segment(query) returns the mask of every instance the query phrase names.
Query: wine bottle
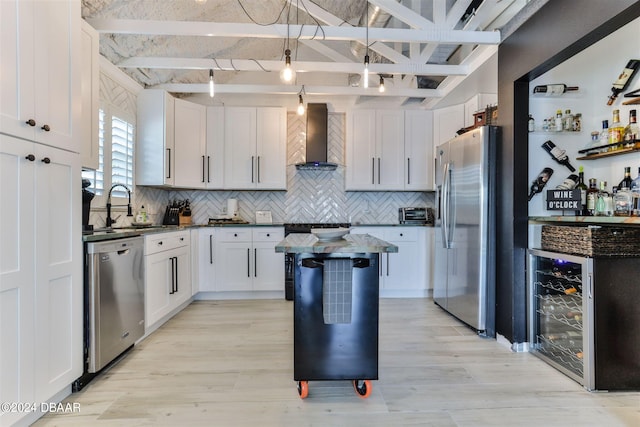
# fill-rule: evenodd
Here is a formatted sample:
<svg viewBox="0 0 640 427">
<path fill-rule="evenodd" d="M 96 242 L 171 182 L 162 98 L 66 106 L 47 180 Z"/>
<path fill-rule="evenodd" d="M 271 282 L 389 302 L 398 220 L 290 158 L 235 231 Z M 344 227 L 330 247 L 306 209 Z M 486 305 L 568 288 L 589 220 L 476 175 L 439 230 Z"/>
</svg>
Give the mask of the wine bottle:
<svg viewBox="0 0 640 427">
<path fill-rule="evenodd" d="M 546 184 L 549 179 L 553 174 L 553 169 L 547 167 L 542 170 L 537 177 L 532 183 L 530 188 L 530 192 L 528 198 L 529 202 L 535 194 L 542 192 Z"/>
<path fill-rule="evenodd" d="M 636 110 L 634 109 L 629 111 L 629 121 L 628 125 L 624 128 L 624 140 L 628 142 L 633 142 L 636 140 L 640 139 L 640 128 L 637 123 Z"/>
<path fill-rule="evenodd" d="M 560 184 L 556 186 L 556 189 L 563 190 L 572 190 L 577 187 L 576 186 L 579 179 L 578 175 L 572 174 L 571 174 Z"/>
<path fill-rule="evenodd" d="M 551 84 L 547 85 L 539 85 L 534 87 L 533 93 L 539 93 L 547 95 L 553 95 L 565 93 L 569 91 L 575 91 L 579 90 L 579 86 L 568 86 L 565 84 Z"/>
<path fill-rule="evenodd" d="M 630 190 L 632 185 L 633 181 L 631 177 L 630 167 L 625 167 L 624 172 L 624 177 L 618 186 L 618 189 L 626 188 Z"/>
<path fill-rule="evenodd" d="M 571 172 L 575 172 L 576 169 L 570 164 L 568 156 L 566 155 L 566 151 L 558 148 L 552 141 L 548 140 L 542 144 L 542 148 L 543 148 L 548 152 L 551 157 L 559 163 L 567 167 Z"/>
<path fill-rule="evenodd" d="M 622 72 L 618 77 L 618 78 L 613 84 L 611 89 L 612 93 L 609 97 L 607 104 L 611 106 L 620 93 L 624 91 L 627 87 L 640 66 L 640 60 L 636 59 L 632 59 L 628 61 L 628 62 Z"/>
<path fill-rule="evenodd" d="M 587 191 L 587 210 L 589 216 L 596 216 L 596 203 L 598 195 L 597 180 L 594 178 L 589 178 L 589 188 Z"/>
<path fill-rule="evenodd" d="M 584 169 L 580 165 L 579 170 L 578 182 L 575 188 L 580 190 L 581 198 L 581 211 L 576 211 L 576 215 L 581 216 L 588 216 L 587 205 L 587 193 L 588 189 L 584 181 Z"/>
</svg>

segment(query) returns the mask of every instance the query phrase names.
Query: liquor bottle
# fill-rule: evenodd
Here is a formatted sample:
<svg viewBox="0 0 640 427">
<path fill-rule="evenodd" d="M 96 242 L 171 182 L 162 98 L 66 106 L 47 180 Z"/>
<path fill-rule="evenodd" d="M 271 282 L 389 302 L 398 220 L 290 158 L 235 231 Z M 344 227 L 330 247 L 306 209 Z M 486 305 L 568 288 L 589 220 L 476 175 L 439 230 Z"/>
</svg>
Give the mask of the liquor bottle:
<svg viewBox="0 0 640 427">
<path fill-rule="evenodd" d="M 603 120 L 602 123 L 602 130 L 601 130 L 599 139 L 600 145 L 605 145 L 609 144 L 609 138 L 610 140 L 609 131 L 608 120 Z"/>
<path fill-rule="evenodd" d="M 545 186 L 549 179 L 553 174 L 553 169 L 547 167 L 542 170 L 537 177 L 532 183 L 530 188 L 530 192 L 528 198 L 529 202 L 535 194 L 542 192 Z"/>
<path fill-rule="evenodd" d="M 633 180 L 631 185 L 632 201 L 632 216 L 640 216 L 640 166 L 638 169 L 638 176 Z"/>
<path fill-rule="evenodd" d="M 565 150 L 559 149 L 552 141 L 548 140 L 542 144 L 542 148 L 544 148 L 549 154 L 555 160 L 559 163 L 567 167 L 571 172 L 575 172 L 575 168 L 570 164 L 568 157 Z"/>
<path fill-rule="evenodd" d="M 560 184 L 556 186 L 556 189 L 563 190 L 572 190 L 577 187 L 576 186 L 579 179 L 578 175 L 572 174 L 571 174 Z"/>
<path fill-rule="evenodd" d="M 547 95 L 553 95 L 565 93 L 571 91 L 575 91 L 579 90 L 579 86 L 568 86 L 565 84 L 551 84 L 547 85 L 539 85 L 534 87 L 533 93 L 539 93 Z"/>
<path fill-rule="evenodd" d="M 584 182 L 584 170 L 582 166 L 579 166 L 578 182 L 575 188 L 580 190 L 581 198 L 581 211 L 576 211 L 576 215 L 581 216 L 588 216 L 587 205 L 587 194 L 588 188 Z"/>
<path fill-rule="evenodd" d="M 566 131 L 573 131 L 573 125 L 574 117 L 571 113 L 571 109 L 567 109 L 562 119 L 563 119 L 563 130 Z"/>
<path fill-rule="evenodd" d="M 532 115 L 530 114 L 529 113 L 528 120 L 528 132 L 534 132 L 535 130 L 535 121 Z"/>
<path fill-rule="evenodd" d="M 618 188 L 618 191 L 614 194 L 613 198 L 614 206 L 614 216 L 630 216 L 632 212 L 632 195 L 629 187 L 624 187 L 622 188 Z"/>
<path fill-rule="evenodd" d="M 633 78 L 634 75 L 637 71 L 640 66 L 640 60 L 634 59 L 630 59 L 627 64 L 618 78 L 613 84 L 611 89 L 612 93 L 609 97 L 607 105 L 612 105 L 615 100 L 621 92 L 625 90 Z"/>
<path fill-rule="evenodd" d="M 609 129 L 609 133 L 610 137 L 609 144 L 622 143 L 623 141 L 624 128 L 620 122 L 619 110 L 616 108 L 613 112 L 613 120 L 610 128 Z"/>
<path fill-rule="evenodd" d="M 589 178 L 589 188 L 587 191 L 587 211 L 589 216 L 596 216 L 596 204 L 598 193 L 597 182 L 595 178 Z"/>
<path fill-rule="evenodd" d="M 562 131 L 563 129 L 563 121 L 562 110 L 558 109 L 556 112 L 555 123 L 554 121 L 555 125 L 554 130 L 558 132 Z"/>
<path fill-rule="evenodd" d="M 630 142 L 640 139 L 640 128 L 637 123 L 636 110 L 634 109 L 629 111 L 629 121 L 628 125 L 624 128 L 624 140 Z"/>
<path fill-rule="evenodd" d="M 581 131 L 582 121 L 582 114 L 580 113 L 576 113 L 574 116 L 572 126 L 572 130 L 576 132 L 580 132 Z"/>
<path fill-rule="evenodd" d="M 618 185 L 618 189 L 626 188 L 630 190 L 632 185 L 633 180 L 632 180 L 631 176 L 630 167 L 625 167 L 624 172 L 624 177 L 622 180 Z"/>
<path fill-rule="evenodd" d="M 600 189 L 598 193 L 596 204 L 596 216 L 613 216 L 613 201 L 610 193 L 606 190 L 607 182 L 605 181 L 600 181 Z"/>
</svg>

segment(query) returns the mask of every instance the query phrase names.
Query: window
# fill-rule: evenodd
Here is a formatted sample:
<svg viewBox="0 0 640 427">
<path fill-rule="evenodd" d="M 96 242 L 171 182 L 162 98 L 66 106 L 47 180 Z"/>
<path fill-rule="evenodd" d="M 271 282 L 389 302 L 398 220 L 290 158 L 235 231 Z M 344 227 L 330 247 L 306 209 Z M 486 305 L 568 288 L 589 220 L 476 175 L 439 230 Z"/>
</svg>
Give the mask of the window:
<svg viewBox="0 0 640 427">
<path fill-rule="evenodd" d="M 87 170 L 82 172 L 82 177 L 91 180 L 90 188 L 98 197 L 102 196 L 105 204 L 108 191 L 114 184 L 123 184 L 133 191 L 133 157 L 135 128 L 131 121 L 127 120 L 126 115 L 111 111 L 113 107 L 108 106 L 99 110 L 99 166 L 97 170 Z M 120 197 L 127 198 L 127 191 L 121 187 L 115 187 L 112 192 L 112 199 Z"/>
</svg>

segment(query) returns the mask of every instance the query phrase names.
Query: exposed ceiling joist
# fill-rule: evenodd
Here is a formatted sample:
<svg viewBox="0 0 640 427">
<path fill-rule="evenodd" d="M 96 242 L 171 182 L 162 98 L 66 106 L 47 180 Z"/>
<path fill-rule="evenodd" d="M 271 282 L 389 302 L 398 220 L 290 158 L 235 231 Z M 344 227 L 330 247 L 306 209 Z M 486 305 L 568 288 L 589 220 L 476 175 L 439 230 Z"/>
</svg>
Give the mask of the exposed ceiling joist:
<svg viewBox="0 0 640 427">
<path fill-rule="evenodd" d="M 437 27 L 433 23 L 412 10 L 393 0 L 369 0 L 370 3 L 378 7 L 392 15 L 397 19 L 405 23 L 415 29 L 433 29 Z M 438 28 L 444 28 L 443 26 Z"/>
</svg>

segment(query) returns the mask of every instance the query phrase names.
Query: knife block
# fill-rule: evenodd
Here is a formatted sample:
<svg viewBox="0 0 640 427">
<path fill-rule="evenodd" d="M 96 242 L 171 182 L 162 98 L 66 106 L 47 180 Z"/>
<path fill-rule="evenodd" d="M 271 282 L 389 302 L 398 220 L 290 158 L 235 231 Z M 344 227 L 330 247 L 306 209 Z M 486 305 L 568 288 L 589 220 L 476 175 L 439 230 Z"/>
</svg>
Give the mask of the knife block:
<svg viewBox="0 0 640 427">
<path fill-rule="evenodd" d="M 165 212 L 163 220 L 163 225 L 179 225 L 179 213 L 178 209 L 171 208 L 167 207 L 165 211 Z"/>
</svg>

